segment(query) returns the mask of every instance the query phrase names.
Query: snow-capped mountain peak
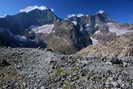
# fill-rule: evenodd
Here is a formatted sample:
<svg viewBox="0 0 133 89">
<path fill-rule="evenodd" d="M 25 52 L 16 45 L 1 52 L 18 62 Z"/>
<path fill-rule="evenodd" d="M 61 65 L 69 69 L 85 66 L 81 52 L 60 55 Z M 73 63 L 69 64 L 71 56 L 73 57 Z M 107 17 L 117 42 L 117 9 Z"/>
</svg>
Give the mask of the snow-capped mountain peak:
<svg viewBox="0 0 133 89">
<path fill-rule="evenodd" d="M 75 17 L 81 17 L 85 15 L 81 13 L 78 14 L 71 14 L 66 17 L 70 18 Z"/>
<path fill-rule="evenodd" d="M 68 18 L 75 17 L 77 15 L 75 14 L 71 14 L 67 16 Z"/>
<path fill-rule="evenodd" d="M 81 17 L 85 15 L 81 13 L 80 13 L 76 15 L 78 16 L 76 17 Z"/>
<path fill-rule="evenodd" d="M 102 14 L 106 12 L 104 10 L 100 10 L 99 9 L 98 14 Z"/>
<path fill-rule="evenodd" d="M 29 6 L 25 8 L 20 10 L 20 12 L 26 12 L 27 13 L 36 9 L 41 10 L 48 10 L 49 8 L 45 6 L 40 6 L 34 5 L 36 6 Z M 49 10 L 53 11 L 55 10 L 51 9 Z"/>
</svg>

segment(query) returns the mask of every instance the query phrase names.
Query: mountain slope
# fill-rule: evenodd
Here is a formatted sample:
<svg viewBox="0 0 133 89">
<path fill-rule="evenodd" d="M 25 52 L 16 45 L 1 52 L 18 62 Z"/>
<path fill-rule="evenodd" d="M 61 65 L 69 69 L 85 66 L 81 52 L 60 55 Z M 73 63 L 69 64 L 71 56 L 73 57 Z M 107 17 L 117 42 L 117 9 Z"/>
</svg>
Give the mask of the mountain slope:
<svg viewBox="0 0 133 89">
<path fill-rule="evenodd" d="M 88 46 L 87 48 L 80 50 L 82 51 L 77 52 L 76 56 L 77 55 L 84 56 L 121 56 L 119 57 L 124 56 L 133 56 L 133 39 L 132 37 L 133 33 L 131 34 L 129 36 L 129 34 L 121 36 L 117 38 L 109 43 L 105 44 L 97 44 L 90 46 Z"/>
</svg>

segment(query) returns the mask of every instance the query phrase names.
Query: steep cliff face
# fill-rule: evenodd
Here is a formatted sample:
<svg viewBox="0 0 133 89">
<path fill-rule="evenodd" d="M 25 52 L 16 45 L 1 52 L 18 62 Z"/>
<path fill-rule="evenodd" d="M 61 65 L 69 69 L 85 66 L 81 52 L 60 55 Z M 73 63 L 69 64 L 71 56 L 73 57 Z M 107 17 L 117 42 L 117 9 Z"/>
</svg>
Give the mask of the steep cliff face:
<svg viewBox="0 0 133 89">
<path fill-rule="evenodd" d="M 71 21 L 73 21 L 71 22 L 75 24 L 75 26 L 76 26 L 81 30 L 79 31 L 85 35 L 86 34 L 90 36 L 94 34 L 97 30 L 96 27 L 98 24 L 101 25 L 105 24 L 109 22 L 110 22 L 109 18 L 105 12 L 103 10 L 102 14 L 100 10 L 98 13 L 94 15 L 91 15 L 77 14 L 69 16 L 68 17 L 67 19 Z"/>
<path fill-rule="evenodd" d="M 81 14 L 70 16 L 65 20 L 59 21 L 55 21 L 53 30 L 51 34 L 44 38 L 47 38 L 43 40 L 48 44 L 48 48 L 53 49 L 55 51 L 65 53 L 71 54 L 69 53 L 74 53 L 82 49 L 83 48 L 87 47 L 87 46 L 92 44 L 92 42 L 91 38 L 96 31 L 99 30 L 96 26 L 98 24 L 103 25 L 101 24 L 105 24 L 108 21 L 106 16 L 104 12 L 103 13 L 99 13 L 95 15 L 83 15 Z M 46 40 L 48 37 L 48 41 Z M 55 39 L 55 43 L 54 41 Z M 53 44 L 54 43 L 56 44 Z"/>
<path fill-rule="evenodd" d="M 77 29 L 77 28 L 74 24 L 69 21 L 59 21 L 55 22 L 54 32 L 46 37 L 47 41 L 46 39 L 47 42 L 46 42 L 48 46 L 48 48 L 52 49 L 58 52 L 70 54 L 71 53 L 73 53 L 79 50 L 84 47 L 86 47 L 86 46 L 91 44 L 91 40 L 88 35 L 88 38 L 87 38 L 80 33 L 79 29 Z"/>
</svg>

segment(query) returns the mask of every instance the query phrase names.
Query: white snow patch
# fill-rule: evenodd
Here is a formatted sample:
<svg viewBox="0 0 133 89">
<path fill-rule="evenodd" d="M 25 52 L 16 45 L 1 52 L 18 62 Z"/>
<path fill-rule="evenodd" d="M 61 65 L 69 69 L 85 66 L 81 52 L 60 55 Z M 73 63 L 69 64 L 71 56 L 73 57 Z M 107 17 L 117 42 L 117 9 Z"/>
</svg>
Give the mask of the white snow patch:
<svg viewBox="0 0 133 89">
<path fill-rule="evenodd" d="M 101 32 L 102 31 L 98 30 L 94 33 L 97 34 Z"/>
<path fill-rule="evenodd" d="M 95 28 L 101 25 L 97 23 L 95 24 Z"/>
<path fill-rule="evenodd" d="M 78 16 L 76 17 L 81 17 L 85 15 L 81 13 L 80 13 L 76 15 Z"/>
<path fill-rule="evenodd" d="M 28 39 L 24 36 L 16 35 L 15 38 L 21 41 L 26 41 Z"/>
<path fill-rule="evenodd" d="M 121 35 L 125 34 L 129 32 L 133 32 L 133 30 L 128 30 L 128 28 L 121 28 L 120 30 L 120 28 L 115 25 L 117 24 L 111 23 L 106 24 L 109 26 L 109 31 L 112 32 L 116 33 L 118 36 Z"/>
<path fill-rule="evenodd" d="M 86 24 L 85 27 L 89 27 L 90 25 L 91 24 Z"/>
<path fill-rule="evenodd" d="M 75 17 L 77 15 L 75 14 L 72 14 L 68 15 L 68 18 Z"/>
<path fill-rule="evenodd" d="M 50 10 L 54 12 L 54 9 L 50 8 L 52 9 Z"/>
<path fill-rule="evenodd" d="M 36 33 L 45 33 L 49 34 L 55 31 L 52 29 L 54 28 L 54 24 L 48 24 L 46 25 L 41 26 L 31 29 Z"/>
<path fill-rule="evenodd" d="M 93 45 L 98 44 L 98 40 L 97 40 L 92 37 L 91 36 L 92 43 Z"/>
<path fill-rule="evenodd" d="M 36 6 L 29 6 L 25 8 L 20 10 L 20 12 L 26 12 L 27 13 L 31 11 L 36 9 L 41 10 L 45 10 L 49 9 L 45 6 L 40 6 L 34 5 Z M 51 11 L 54 11 L 52 8 Z"/>
<path fill-rule="evenodd" d="M 100 14 L 102 14 L 106 11 L 102 10 L 99 10 L 98 13 Z"/>
<path fill-rule="evenodd" d="M 77 21 L 73 21 L 71 22 L 75 25 L 77 25 Z"/>
</svg>

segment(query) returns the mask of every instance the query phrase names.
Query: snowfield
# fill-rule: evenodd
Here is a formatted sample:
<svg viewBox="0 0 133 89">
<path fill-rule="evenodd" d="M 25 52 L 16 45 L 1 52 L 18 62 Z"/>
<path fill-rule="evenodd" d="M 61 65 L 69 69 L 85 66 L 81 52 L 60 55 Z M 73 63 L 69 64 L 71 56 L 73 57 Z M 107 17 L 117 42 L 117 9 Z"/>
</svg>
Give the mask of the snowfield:
<svg viewBox="0 0 133 89">
<path fill-rule="evenodd" d="M 133 32 L 133 30 L 128 30 L 128 28 L 126 28 L 126 27 L 121 29 L 118 25 L 117 27 L 114 23 L 110 23 L 106 24 L 109 26 L 109 31 L 111 32 L 115 32 L 117 35 L 118 36 L 131 32 Z"/>
<path fill-rule="evenodd" d="M 54 28 L 54 24 L 48 24 L 46 25 L 45 25 L 33 28 L 32 30 L 36 33 L 40 33 L 49 34 L 55 31 L 52 29 Z"/>
<path fill-rule="evenodd" d="M 92 43 L 93 45 L 98 44 L 98 40 L 97 40 L 92 37 L 91 36 Z"/>
</svg>

